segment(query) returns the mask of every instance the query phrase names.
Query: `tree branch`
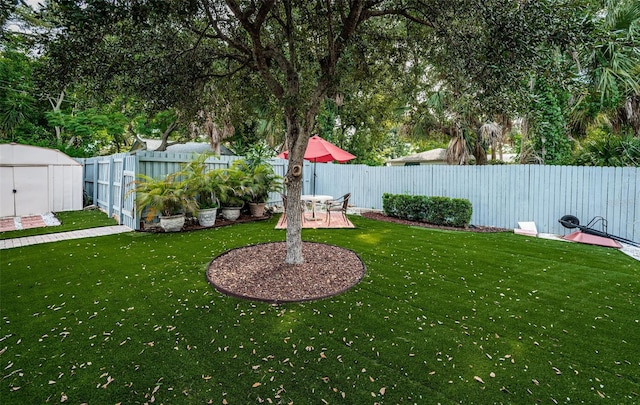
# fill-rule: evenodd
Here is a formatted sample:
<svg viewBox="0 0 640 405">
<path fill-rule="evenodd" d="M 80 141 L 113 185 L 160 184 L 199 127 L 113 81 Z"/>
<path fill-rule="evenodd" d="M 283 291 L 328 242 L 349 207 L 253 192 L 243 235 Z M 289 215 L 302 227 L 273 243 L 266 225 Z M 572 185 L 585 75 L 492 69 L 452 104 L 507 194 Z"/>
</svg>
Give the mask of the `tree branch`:
<svg viewBox="0 0 640 405">
<path fill-rule="evenodd" d="M 262 27 L 267 16 L 275 4 L 275 0 L 261 1 L 255 23 L 250 22 L 250 14 L 242 11 L 238 3 L 233 0 L 226 0 L 226 3 L 234 15 L 250 36 L 253 47 L 252 52 L 253 59 L 256 64 L 256 70 L 262 75 L 263 79 L 275 97 L 282 101 L 285 91 L 282 85 L 271 72 L 269 66 L 272 59 L 277 61 L 280 66 L 285 70 L 289 68 L 288 63 L 285 58 L 272 47 L 267 47 L 263 46 L 260 35 Z M 252 11 L 252 8 L 246 11 Z"/>
</svg>

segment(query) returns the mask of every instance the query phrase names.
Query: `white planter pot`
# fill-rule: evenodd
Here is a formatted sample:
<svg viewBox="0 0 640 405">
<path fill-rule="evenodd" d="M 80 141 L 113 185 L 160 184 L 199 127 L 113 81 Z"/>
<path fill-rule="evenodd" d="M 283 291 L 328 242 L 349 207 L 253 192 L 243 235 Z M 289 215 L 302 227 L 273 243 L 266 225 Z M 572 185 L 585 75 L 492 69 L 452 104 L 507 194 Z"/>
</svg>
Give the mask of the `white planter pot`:
<svg viewBox="0 0 640 405">
<path fill-rule="evenodd" d="M 222 208 L 222 214 L 223 218 L 227 220 L 234 221 L 238 219 L 240 215 L 240 213 L 241 207 L 224 207 L 226 208 Z"/>
<path fill-rule="evenodd" d="M 198 211 L 197 216 L 198 222 L 201 226 L 208 227 L 215 225 L 216 218 L 217 214 L 217 208 L 212 208 L 210 209 L 203 209 Z"/>
<path fill-rule="evenodd" d="M 167 216 L 160 216 L 160 224 L 161 228 L 165 230 L 165 232 L 177 232 L 181 230 L 184 225 L 185 221 L 185 214 L 177 214 L 179 215 Z"/>
</svg>

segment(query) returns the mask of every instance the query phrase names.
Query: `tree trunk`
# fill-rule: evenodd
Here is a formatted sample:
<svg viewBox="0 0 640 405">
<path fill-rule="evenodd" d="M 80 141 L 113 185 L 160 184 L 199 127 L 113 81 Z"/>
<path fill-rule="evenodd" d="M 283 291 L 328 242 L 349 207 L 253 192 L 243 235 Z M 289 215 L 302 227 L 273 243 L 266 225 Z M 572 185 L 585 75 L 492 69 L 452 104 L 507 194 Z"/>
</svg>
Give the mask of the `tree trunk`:
<svg viewBox="0 0 640 405">
<path fill-rule="evenodd" d="M 625 104 L 626 120 L 631 127 L 634 133 L 635 137 L 640 138 L 640 94 L 636 94 L 628 99 Z"/>
<path fill-rule="evenodd" d="M 49 97 L 49 101 L 52 107 L 54 113 L 59 112 L 61 109 L 61 105 L 64 100 L 66 87 L 62 90 L 59 95 L 55 101 L 50 98 Z M 56 139 L 58 144 L 62 144 L 62 128 L 58 126 L 54 127 Z"/>
<path fill-rule="evenodd" d="M 169 125 L 162 135 L 162 140 L 161 145 L 155 150 L 158 151 L 166 151 L 167 147 L 177 143 L 179 142 L 177 142 L 169 143 L 168 139 L 172 132 L 176 129 L 178 125 L 177 121 L 175 121 L 169 124 Z"/>
<path fill-rule="evenodd" d="M 302 178 L 299 176 L 299 180 L 295 180 L 287 183 L 287 203 L 286 214 L 287 218 L 286 243 L 286 252 L 285 263 L 290 264 L 300 264 L 304 262 L 304 258 L 302 252 L 302 240 L 301 236 L 302 228 L 301 217 L 302 207 L 302 203 L 300 198 L 302 189 Z M 291 170 L 292 165 L 290 161 L 289 169 Z"/>
<path fill-rule="evenodd" d="M 301 219 L 302 205 L 301 197 L 302 191 L 302 178 L 303 158 L 305 153 L 309 138 L 308 134 L 303 131 L 302 127 L 296 118 L 294 111 L 287 111 L 286 115 L 287 127 L 287 142 L 289 146 L 289 164 L 285 179 L 287 198 L 286 219 L 287 219 L 286 242 L 286 251 L 285 264 L 301 264 L 305 261 L 302 252 L 302 217 Z"/>
</svg>

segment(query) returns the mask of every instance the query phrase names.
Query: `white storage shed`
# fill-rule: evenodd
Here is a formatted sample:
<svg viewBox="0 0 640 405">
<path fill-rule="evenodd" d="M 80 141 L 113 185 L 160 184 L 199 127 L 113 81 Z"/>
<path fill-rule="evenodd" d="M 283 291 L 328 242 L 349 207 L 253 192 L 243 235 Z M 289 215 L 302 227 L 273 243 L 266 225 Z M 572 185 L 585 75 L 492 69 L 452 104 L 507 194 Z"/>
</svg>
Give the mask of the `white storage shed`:
<svg viewBox="0 0 640 405">
<path fill-rule="evenodd" d="M 33 215 L 53 212 L 79 210 L 83 209 L 83 184 L 82 180 L 83 168 L 81 164 L 60 151 L 39 147 L 12 143 L 10 144 L 0 144 L 0 217 Z"/>
</svg>

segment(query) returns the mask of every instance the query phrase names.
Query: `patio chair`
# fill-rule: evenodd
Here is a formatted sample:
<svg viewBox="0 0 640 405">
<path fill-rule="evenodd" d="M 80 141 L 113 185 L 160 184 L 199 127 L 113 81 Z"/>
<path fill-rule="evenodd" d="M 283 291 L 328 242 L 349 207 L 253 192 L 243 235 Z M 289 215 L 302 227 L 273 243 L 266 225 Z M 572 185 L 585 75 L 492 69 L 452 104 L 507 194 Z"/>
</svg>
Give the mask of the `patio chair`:
<svg viewBox="0 0 640 405">
<path fill-rule="evenodd" d="M 348 204 L 351 193 L 348 193 L 335 200 L 330 200 L 326 202 L 326 210 L 327 214 L 326 216 L 328 225 L 330 225 L 331 217 L 331 211 L 337 212 L 341 212 L 344 220 L 347 221 L 346 213 L 347 213 Z"/>
</svg>

